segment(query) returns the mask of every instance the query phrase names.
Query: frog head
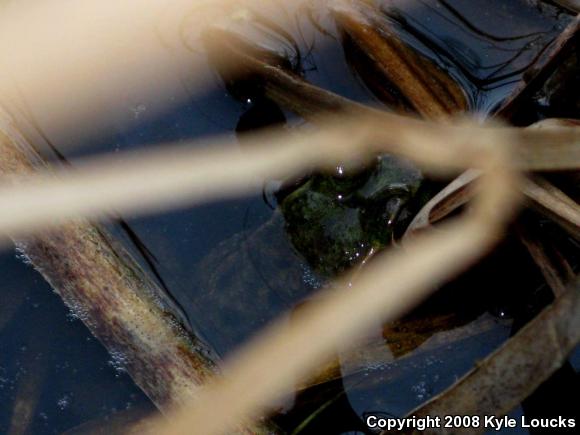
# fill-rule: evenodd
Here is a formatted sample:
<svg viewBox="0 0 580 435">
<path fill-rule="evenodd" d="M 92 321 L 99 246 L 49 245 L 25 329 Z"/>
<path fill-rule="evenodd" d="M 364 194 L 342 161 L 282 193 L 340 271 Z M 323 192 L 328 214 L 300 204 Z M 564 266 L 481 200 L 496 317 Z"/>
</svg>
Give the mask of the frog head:
<svg viewBox="0 0 580 435">
<path fill-rule="evenodd" d="M 422 173 L 405 160 L 387 155 L 379 155 L 364 169 L 348 170 L 343 166 L 338 166 L 335 171 L 315 174 L 310 177 L 298 187 L 279 200 L 282 213 L 285 219 L 287 232 L 294 247 L 306 260 L 315 272 L 325 278 L 330 278 L 345 271 L 366 258 L 370 253 L 388 245 L 392 241 L 394 228 L 400 213 L 418 190 L 422 181 Z"/>
</svg>

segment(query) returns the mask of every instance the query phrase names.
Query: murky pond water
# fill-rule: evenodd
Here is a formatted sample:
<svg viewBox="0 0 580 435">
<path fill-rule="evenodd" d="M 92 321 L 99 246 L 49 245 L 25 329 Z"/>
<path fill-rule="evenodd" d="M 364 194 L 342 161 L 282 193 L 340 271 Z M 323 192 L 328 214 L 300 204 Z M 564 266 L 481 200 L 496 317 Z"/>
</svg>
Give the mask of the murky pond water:
<svg viewBox="0 0 580 435">
<path fill-rule="evenodd" d="M 272 194 L 272 180 L 265 182 L 264 195 L 219 202 L 128 221 L 131 227 L 156 258 L 156 271 L 188 315 L 193 328 L 206 339 L 224 356 L 282 312 L 290 312 L 325 281 L 294 248 Z M 441 317 L 458 310 L 462 315 L 419 339 L 406 337 L 401 329 L 379 330 L 374 340 L 383 340 L 382 359 L 391 363 L 362 364 L 349 360 L 348 355 L 337 355 L 344 377 L 302 394 L 277 420 L 290 432 L 306 421 L 301 433 L 365 433 L 362 416 L 371 412 L 401 416 L 448 386 L 511 335 L 523 315 L 517 307 L 532 306 L 544 291 L 541 276 L 517 242 L 511 239 L 492 257 L 448 287 L 425 306 L 448 307 L 440 311 Z M 4 251 L 0 256 L 0 433 L 20 434 L 21 427 L 14 420 L 14 410 L 32 416 L 28 433 L 43 434 L 61 433 L 88 420 L 103 419 L 116 412 L 131 409 L 152 410 L 152 406 L 122 370 L 122 358 L 112 358 L 62 304 L 36 272 L 18 260 L 13 252 Z M 517 0 L 433 1 L 383 1 L 383 11 L 401 38 L 450 73 L 466 89 L 471 110 L 487 116 L 513 91 L 528 68 L 571 20 L 571 16 L 551 5 Z M 303 122 L 291 113 L 257 100 L 237 101 L 225 90 L 218 76 L 203 96 L 192 96 L 188 103 L 159 118 L 149 119 L 148 112 L 155 110 L 146 104 L 127 101 L 128 122 L 86 147 L 84 152 L 128 150 L 142 145 L 198 138 L 218 133 L 228 135 L 282 120 L 289 127 Z M 381 106 L 381 98 L 374 93 L 373 83 L 334 30 L 326 13 L 316 11 L 308 18 L 298 11 L 291 41 L 301 52 L 304 77 L 312 83 L 362 103 Z M 112 230 L 131 247 L 133 243 L 120 228 Z M 571 360 L 577 372 L 580 366 L 578 352 Z M 72 160 L 79 151 L 62 150 Z"/>
</svg>

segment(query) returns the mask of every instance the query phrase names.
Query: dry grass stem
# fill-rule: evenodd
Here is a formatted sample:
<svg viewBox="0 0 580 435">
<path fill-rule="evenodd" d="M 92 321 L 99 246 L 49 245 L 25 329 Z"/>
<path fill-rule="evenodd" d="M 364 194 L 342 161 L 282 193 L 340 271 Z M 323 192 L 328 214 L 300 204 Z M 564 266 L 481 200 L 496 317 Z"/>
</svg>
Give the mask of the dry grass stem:
<svg viewBox="0 0 580 435">
<path fill-rule="evenodd" d="M 512 130 L 504 128 L 484 128 L 468 123 L 448 127 L 384 113 L 374 113 L 362 116 L 341 117 L 318 125 L 319 130 L 309 134 L 282 135 L 277 132 L 254 136 L 252 147 L 239 148 L 216 141 L 205 148 L 160 146 L 153 150 L 111 157 L 100 157 L 78 163 L 74 169 L 61 169 L 55 178 L 52 173 L 28 176 L 17 185 L 0 187 L 0 231 L 14 235 L 25 233 L 44 226 L 61 224 L 67 217 L 101 216 L 113 209 L 121 213 L 147 212 L 212 199 L 248 194 L 257 190 L 261 179 L 291 177 L 312 166 L 331 167 L 342 161 L 366 158 L 371 152 L 393 152 L 413 159 L 418 163 L 446 173 L 479 161 L 493 143 L 503 145 L 517 143 Z M 477 146 L 469 146 L 476 130 L 478 134 Z M 0 129 L 7 124 L 0 116 Z"/>
<path fill-rule="evenodd" d="M 580 239 L 580 205 L 552 184 L 539 177 L 523 180 L 521 188 L 531 207 L 553 220 L 576 239 Z M 430 200 L 417 214 L 407 229 L 407 234 L 426 228 L 448 216 L 460 207 L 466 204 L 475 194 L 471 185 L 479 176 L 478 171 L 468 170 L 458 177 Z"/>
<path fill-rule="evenodd" d="M 405 235 L 406 237 L 417 231 L 428 228 L 433 224 L 441 220 L 453 212 L 460 207 L 468 203 L 473 197 L 475 193 L 473 190 L 473 182 L 479 178 L 481 174 L 478 170 L 471 169 L 463 173 L 427 202 L 412 220 L 407 229 Z"/>
<path fill-rule="evenodd" d="M 226 433 L 237 422 L 260 415 L 272 402 L 292 392 L 296 379 L 302 379 L 330 358 L 336 349 L 354 341 L 364 333 L 384 320 L 394 320 L 428 294 L 430 289 L 468 266 L 497 239 L 481 221 L 468 221 L 452 225 L 435 233 L 420 236 L 408 245 L 405 253 L 386 255 L 369 268 L 353 288 L 344 283 L 334 294 L 315 304 L 290 329 L 277 324 L 250 344 L 226 365 L 223 381 L 209 384 L 192 407 L 182 411 L 160 434 L 186 434 L 191 427 L 196 427 L 199 433 L 210 434 Z M 412 272 L 421 269 L 421 275 Z M 216 402 L 220 404 L 219 411 L 215 407 Z M 356 317 L 350 316 L 354 312 L 358 313 Z"/>
</svg>

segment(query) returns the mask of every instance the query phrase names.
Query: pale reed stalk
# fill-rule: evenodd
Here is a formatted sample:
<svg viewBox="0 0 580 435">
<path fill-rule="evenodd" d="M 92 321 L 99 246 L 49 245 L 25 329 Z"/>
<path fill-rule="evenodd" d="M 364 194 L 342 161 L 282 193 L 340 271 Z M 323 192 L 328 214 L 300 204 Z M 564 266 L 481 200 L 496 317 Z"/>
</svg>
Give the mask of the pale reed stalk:
<svg viewBox="0 0 580 435">
<path fill-rule="evenodd" d="M 250 9 L 254 8 L 264 15 L 283 23 L 289 18 L 279 0 L 45 0 L 41 1 L 20 0 L 3 3 L 0 14 L 0 95 L 3 101 L 16 102 L 24 98 L 42 126 L 46 126 L 54 136 L 73 137 L 81 144 L 84 137 L 101 134 L 104 128 L 113 128 L 121 123 L 130 123 L 133 116 L 128 104 L 147 106 L 146 116 L 155 115 L 182 103 L 194 93 L 200 92 L 214 79 L 208 68 L 205 53 L 191 49 L 201 31 L 209 24 L 215 24 L 225 19 L 243 19 L 251 14 Z"/>
<path fill-rule="evenodd" d="M 251 146 L 244 147 L 243 152 L 233 144 L 224 144 L 224 140 L 205 141 L 203 148 L 164 145 L 151 150 L 101 157 L 75 162 L 75 168 L 58 170 L 56 179 L 52 174 L 37 174 L 21 181 L 17 187 L 0 186 L 0 231 L 15 235 L 50 225 L 57 225 L 69 216 L 84 217 L 102 216 L 112 209 L 122 213 L 143 213 L 213 199 L 247 194 L 258 190 L 262 179 L 292 176 L 312 166 L 329 167 L 346 160 L 366 158 L 370 152 L 394 152 L 411 158 L 423 165 L 437 164 L 437 171 L 457 170 L 477 161 L 486 150 L 480 146 L 486 141 L 512 147 L 518 144 L 519 138 L 516 129 L 480 127 L 472 123 L 464 123 L 457 126 L 445 126 L 378 112 L 363 115 L 341 116 L 320 124 L 318 130 L 309 134 L 282 135 L 278 132 L 256 135 Z M 567 166 L 579 163 L 580 156 L 571 156 L 565 153 L 558 158 Z M 470 147 L 474 137 L 478 137 L 479 147 Z"/>
</svg>

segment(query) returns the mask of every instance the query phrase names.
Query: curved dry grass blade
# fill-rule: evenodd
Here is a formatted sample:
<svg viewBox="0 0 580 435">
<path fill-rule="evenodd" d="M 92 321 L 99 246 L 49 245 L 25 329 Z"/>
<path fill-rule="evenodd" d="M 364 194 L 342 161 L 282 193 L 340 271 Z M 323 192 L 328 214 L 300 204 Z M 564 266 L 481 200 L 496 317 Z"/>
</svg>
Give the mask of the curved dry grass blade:
<svg viewBox="0 0 580 435">
<path fill-rule="evenodd" d="M 433 224 L 441 220 L 466 203 L 476 195 L 472 188 L 473 183 L 482 173 L 476 170 L 469 170 L 463 173 L 430 200 L 417 214 L 413 219 L 406 230 L 405 237 L 420 230 L 428 228 Z"/>
<path fill-rule="evenodd" d="M 203 149 L 164 146 L 144 152 L 93 159 L 77 164 L 75 169 L 63 168 L 56 175 L 39 173 L 20 181 L 18 186 L 0 186 L 0 232 L 7 232 L 14 236 L 42 226 L 61 224 L 66 217 L 103 216 L 110 208 L 120 212 L 147 212 L 194 202 L 246 194 L 260 188 L 259 178 L 282 178 L 294 176 L 312 166 L 329 167 L 350 159 L 355 161 L 377 152 L 391 152 L 406 156 L 423 165 L 428 164 L 440 171 L 455 170 L 480 160 L 491 143 L 506 144 L 518 143 L 509 129 L 483 128 L 467 123 L 448 127 L 378 112 L 360 116 L 338 117 L 318 125 L 319 130 L 311 133 L 286 135 L 263 133 L 252 137 L 254 144 L 243 149 L 217 142 Z M 0 115 L 0 131 L 10 126 L 7 116 Z M 476 130 L 478 146 L 470 147 Z"/>
<path fill-rule="evenodd" d="M 471 264 L 493 245 L 498 237 L 498 232 L 513 209 L 513 201 L 518 195 L 508 186 L 515 187 L 518 183 L 505 164 L 503 150 L 489 147 L 487 153 L 476 152 L 477 160 L 473 162 L 488 170 L 482 178 L 481 190 L 471 214 L 451 224 L 443 225 L 438 231 L 419 235 L 411 241 L 403 252 L 389 252 L 383 255 L 382 261 L 375 261 L 353 286 L 347 278 L 339 284 L 337 290 L 312 303 L 299 313 L 300 318 L 290 324 L 276 324 L 250 344 L 226 365 L 224 378 L 209 384 L 192 407 L 178 413 L 172 423 L 158 433 L 167 434 L 185 434 L 192 426 L 205 435 L 223 433 L 240 421 L 255 417 L 265 410 L 269 404 L 292 391 L 297 379 L 303 379 L 318 366 L 331 358 L 336 348 L 352 342 L 362 334 L 382 321 L 395 318 L 428 294 L 430 289 Z M 221 404 L 218 413 L 215 403 Z M 482 150 L 472 144 L 473 149 Z"/>
<path fill-rule="evenodd" d="M 580 206 L 563 192 L 547 181 L 539 177 L 524 180 L 522 184 L 522 192 L 530 202 L 530 206 L 552 219 L 576 239 L 580 239 Z M 470 185 L 480 176 L 477 171 L 471 170 L 463 173 L 428 202 L 419 212 L 408 227 L 405 236 L 426 228 L 446 217 L 468 202 L 475 194 Z"/>
<path fill-rule="evenodd" d="M 191 427 L 196 427 L 200 433 L 209 434 L 226 433 L 237 422 L 256 417 L 267 408 L 268 404 L 293 390 L 296 379 L 303 378 L 333 355 L 336 346 L 351 342 L 382 320 L 396 318 L 429 293 L 428 289 L 467 266 L 482 253 L 481 248 L 490 244 L 489 234 L 483 235 L 481 226 L 465 223 L 458 223 L 439 233 L 420 237 L 408 249 L 408 255 L 389 256 L 375 263 L 359 280 L 355 288 L 341 286 L 340 290 L 309 309 L 298 325 L 290 329 L 278 324 L 252 343 L 227 366 L 225 378 L 220 382 L 209 384 L 194 406 L 176 415 L 171 424 L 157 432 L 165 434 L 186 434 Z M 358 313 L 356 319 L 348 315 L 354 312 Z M 220 404 L 220 413 L 215 406 L 216 402 Z M 418 269 L 423 270 L 422 274 L 413 273 Z M 391 290 L 385 292 L 387 285 Z"/>
<path fill-rule="evenodd" d="M 553 305 L 545 310 L 496 351 L 485 359 L 474 369 L 449 389 L 409 414 L 416 417 L 456 415 L 461 416 L 479 416 L 482 420 L 486 415 L 502 416 L 508 413 L 563 365 L 570 353 L 580 341 L 580 282 L 576 281 Z M 435 432 L 439 434 L 479 433 L 485 430 L 482 426 L 479 430 L 455 428 L 450 431 L 440 429 Z M 434 433 L 428 431 L 420 433 Z"/>
<path fill-rule="evenodd" d="M 527 170 L 548 170 L 577 168 L 580 160 L 580 129 L 578 120 L 564 119 L 546 119 L 518 132 L 520 143 L 524 145 L 516 148 L 518 165 Z M 544 179 L 537 177 L 525 180 L 522 186 L 522 191 L 529 200 L 532 207 L 551 218 L 575 238 L 580 238 L 580 205 L 556 187 Z M 424 206 L 411 223 L 407 233 L 416 231 L 440 220 L 467 202 L 475 194 L 467 186 L 477 178 L 477 172 L 469 171 L 462 174 Z"/>
</svg>

